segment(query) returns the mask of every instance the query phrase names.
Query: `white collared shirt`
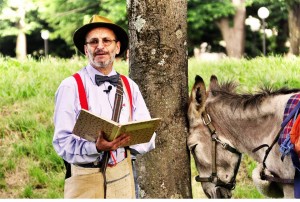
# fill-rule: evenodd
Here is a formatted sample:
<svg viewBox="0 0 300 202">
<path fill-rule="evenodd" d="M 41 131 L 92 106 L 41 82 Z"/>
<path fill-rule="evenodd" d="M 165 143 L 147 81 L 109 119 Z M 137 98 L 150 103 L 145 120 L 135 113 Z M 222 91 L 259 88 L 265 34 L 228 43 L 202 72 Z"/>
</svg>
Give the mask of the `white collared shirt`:
<svg viewBox="0 0 300 202">
<path fill-rule="evenodd" d="M 62 81 L 55 95 L 55 101 L 54 122 L 55 128 L 53 140 L 53 146 L 58 154 L 69 163 L 78 164 L 82 164 L 94 162 L 97 160 L 101 160 L 103 153 L 98 153 L 94 142 L 90 142 L 71 133 L 75 124 L 81 109 L 78 92 L 77 84 L 73 76 L 70 76 Z M 110 83 L 106 82 L 99 86 L 96 85 L 95 80 L 95 74 L 104 75 L 89 65 L 79 71 L 85 89 L 88 102 L 89 110 L 93 113 L 109 119 L 111 119 L 116 89 L 113 85 L 109 94 L 103 91 L 107 90 Z M 134 81 L 127 77 L 128 79 L 132 94 L 133 104 L 133 113 L 132 120 L 137 121 L 146 120 L 151 118 L 141 93 L 137 85 Z M 147 152 L 155 148 L 155 140 L 156 134 L 154 133 L 150 142 L 131 146 L 129 147 L 141 154 Z M 129 103 L 129 99 L 125 93 L 123 95 L 123 102 L 119 122 L 121 123 L 125 123 L 129 121 L 130 108 Z M 120 148 L 112 153 L 118 162 L 123 161 L 125 154 L 125 148 Z M 117 74 L 114 69 L 108 76 L 111 76 Z M 113 163 L 112 157 L 108 163 Z"/>
</svg>

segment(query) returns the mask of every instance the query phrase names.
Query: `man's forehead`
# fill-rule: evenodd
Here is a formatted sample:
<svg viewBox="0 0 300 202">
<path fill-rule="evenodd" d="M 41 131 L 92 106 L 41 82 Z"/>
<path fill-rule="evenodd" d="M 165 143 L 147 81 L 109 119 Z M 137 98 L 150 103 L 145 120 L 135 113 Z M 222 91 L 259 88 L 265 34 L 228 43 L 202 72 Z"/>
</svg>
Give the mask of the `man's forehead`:
<svg viewBox="0 0 300 202">
<path fill-rule="evenodd" d="M 103 27 L 97 27 L 99 28 L 95 28 L 91 30 L 87 33 L 86 38 L 90 38 L 97 37 L 101 36 L 101 38 L 106 37 L 115 37 L 115 35 L 113 31 L 111 29 Z"/>
</svg>

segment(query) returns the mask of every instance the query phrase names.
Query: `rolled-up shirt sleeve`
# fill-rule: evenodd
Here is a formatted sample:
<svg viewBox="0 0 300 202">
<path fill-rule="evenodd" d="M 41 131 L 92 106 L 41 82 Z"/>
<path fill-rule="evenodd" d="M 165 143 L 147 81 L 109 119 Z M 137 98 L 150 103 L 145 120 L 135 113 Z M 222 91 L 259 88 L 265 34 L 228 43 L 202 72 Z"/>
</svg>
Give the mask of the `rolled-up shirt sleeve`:
<svg viewBox="0 0 300 202">
<path fill-rule="evenodd" d="M 62 82 L 57 91 L 55 95 L 55 102 L 54 121 L 55 129 L 53 139 L 53 144 L 54 148 L 58 154 L 65 160 L 70 163 L 79 164 L 94 162 L 99 156 L 94 142 L 90 142 L 79 137 L 71 133 L 75 124 L 81 108 L 79 102 L 76 83 L 74 77 L 69 77 Z"/>
</svg>

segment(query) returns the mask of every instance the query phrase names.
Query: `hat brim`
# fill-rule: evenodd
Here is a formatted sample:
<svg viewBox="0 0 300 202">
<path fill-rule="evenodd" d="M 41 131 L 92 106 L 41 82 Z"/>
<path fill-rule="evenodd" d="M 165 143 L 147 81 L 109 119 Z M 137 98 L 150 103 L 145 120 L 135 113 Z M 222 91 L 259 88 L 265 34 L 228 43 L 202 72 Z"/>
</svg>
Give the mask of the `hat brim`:
<svg viewBox="0 0 300 202">
<path fill-rule="evenodd" d="M 127 48 L 128 44 L 128 36 L 125 30 L 122 28 L 114 24 L 101 22 L 97 22 L 93 23 L 87 24 L 76 30 L 73 36 L 73 41 L 75 45 L 80 52 L 85 55 L 84 47 L 85 43 L 85 39 L 86 35 L 91 29 L 99 27 L 105 27 L 110 29 L 113 30 L 118 40 L 119 42 L 120 40 L 121 45 L 119 54 L 116 55 L 119 56 L 123 54 Z"/>
</svg>

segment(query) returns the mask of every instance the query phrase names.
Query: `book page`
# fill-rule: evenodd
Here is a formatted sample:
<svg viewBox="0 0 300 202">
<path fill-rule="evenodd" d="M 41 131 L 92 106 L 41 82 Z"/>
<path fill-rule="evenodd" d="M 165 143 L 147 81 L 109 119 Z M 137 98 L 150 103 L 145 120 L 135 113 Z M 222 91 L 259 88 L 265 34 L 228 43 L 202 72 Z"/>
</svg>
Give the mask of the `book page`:
<svg viewBox="0 0 300 202">
<path fill-rule="evenodd" d="M 153 134 L 159 125 L 161 119 L 157 118 L 147 121 L 139 122 L 132 122 L 125 125 L 122 125 L 120 130 L 120 134 L 124 133 L 130 135 L 130 142 L 123 146 L 128 146 L 138 144 L 145 143 L 150 141 Z"/>
<path fill-rule="evenodd" d="M 89 141 L 96 141 L 99 135 L 101 130 L 105 132 L 107 134 L 112 134 L 116 133 L 117 130 L 118 132 L 118 123 L 114 122 L 115 121 L 105 119 L 94 114 L 88 111 L 83 109 L 81 111 L 79 116 L 74 127 L 73 132 L 74 134 L 83 138 Z"/>
<path fill-rule="evenodd" d="M 98 137 L 101 130 L 104 131 L 107 141 L 111 141 L 118 137 L 121 134 L 125 133 L 131 136 L 130 141 L 126 146 L 143 143 L 150 141 L 153 134 L 159 125 L 161 118 L 156 118 L 145 121 L 139 121 L 126 123 L 121 125 L 111 120 L 108 120 L 93 114 L 85 110 L 81 110 L 80 114 L 74 127 L 73 132 L 76 135 L 85 139 L 89 141 L 96 141 L 97 137 Z"/>
</svg>

